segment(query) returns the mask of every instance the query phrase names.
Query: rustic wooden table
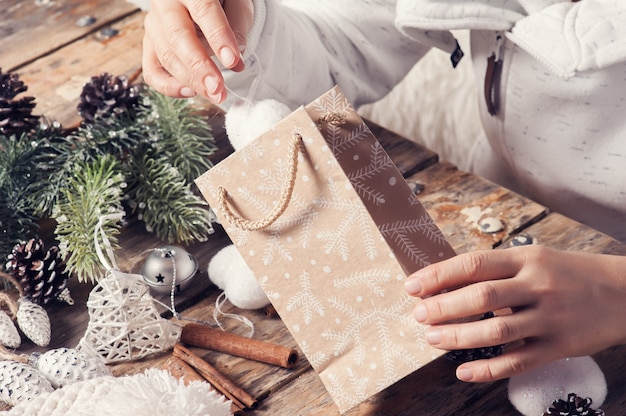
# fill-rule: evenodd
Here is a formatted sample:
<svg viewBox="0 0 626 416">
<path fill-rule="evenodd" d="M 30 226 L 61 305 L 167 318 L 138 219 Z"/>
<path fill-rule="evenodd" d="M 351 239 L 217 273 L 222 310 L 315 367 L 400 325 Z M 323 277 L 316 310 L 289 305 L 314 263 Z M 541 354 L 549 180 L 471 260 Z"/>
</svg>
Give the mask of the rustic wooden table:
<svg viewBox="0 0 626 416">
<path fill-rule="evenodd" d="M 1 0 L 0 5 L 0 66 L 4 72 L 17 72 L 29 88 L 27 94 L 36 97 L 36 113 L 58 120 L 66 127 L 76 125 L 80 119 L 75 109 L 83 85 L 90 77 L 104 73 L 133 75 L 140 72 L 143 13 L 136 5 L 122 0 L 99 1 L 61 0 Z M 408 181 L 426 185 L 419 198 L 458 253 L 480 249 L 499 249 L 507 247 L 511 239 L 518 234 L 527 234 L 542 244 L 557 248 L 626 255 L 626 247 L 608 237 L 518 195 L 439 160 L 436 154 L 372 123 L 372 129 Z M 457 381 L 454 376 L 454 364 L 442 357 L 350 411 L 349 415 L 513 415 L 517 413 L 508 400 L 506 381 L 487 384 L 468 384 Z M 339 412 L 316 374 L 302 355 L 294 369 L 285 369 L 206 350 L 195 351 L 258 399 L 260 406 L 249 414 L 262 415 L 335 415 Z M 210 319 L 219 292 L 208 280 L 206 270 L 208 262 L 219 249 L 229 244 L 228 237 L 220 230 L 208 242 L 194 244 L 186 248 L 199 260 L 199 273 L 194 279 L 194 287 L 177 300 L 177 308 L 184 316 L 200 319 Z M 71 288 L 76 305 L 58 305 L 49 311 L 52 325 L 52 341 L 48 348 L 73 347 L 84 333 L 88 320 L 85 303 L 92 285 L 73 282 Z M 625 414 L 626 387 L 621 378 L 626 369 L 625 357 L 626 347 L 615 347 L 594 356 L 606 375 L 609 392 L 603 408 L 610 415 Z M 136 263 L 144 250 L 166 245 L 145 231 L 141 225 L 132 222 L 123 230 L 117 255 L 122 271 Z M 268 317 L 261 311 L 226 309 L 248 317 L 256 324 L 255 338 L 295 348 L 296 344 L 280 319 Z M 490 215 L 503 219 L 506 229 L 494 234 L 486 234 L 467 224 L 463 208 L 491 210 Z M 163 354 L 152 358 L 111 366 L 115 375 L 131 374 L 160 365 L 171 354 Z M 221 157 L 231 151 L 222 128 L 223 119 L 219 113 L 211 118 Z M 76 21 L 85 16 L 96 18 L 93 24 L 81 27 Z M 24 341 L 23 353 L 39 349 Z"/>
</svg>

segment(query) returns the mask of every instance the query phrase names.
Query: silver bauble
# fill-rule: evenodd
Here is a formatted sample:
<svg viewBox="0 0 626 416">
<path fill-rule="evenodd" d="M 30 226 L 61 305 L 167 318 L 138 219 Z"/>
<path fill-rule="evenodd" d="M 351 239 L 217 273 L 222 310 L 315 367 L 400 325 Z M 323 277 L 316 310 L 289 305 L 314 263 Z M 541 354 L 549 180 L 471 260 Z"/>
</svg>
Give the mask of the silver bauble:
<svg viewBox="0 0 626 416">
<path fill-rule="evenodd" d="M 145 282 L 151 289 L 158 293 L 166 294 L 171 292 L 173 281 L 175 275 L 175 281 L 176 293 L 187 287 L 198 268 L 197 260 L 183 248 L 177 246 L 169 245 L 162 248 L 153 250 L 145 262 L 142 269 L 142 275 Z"/>
</svg>

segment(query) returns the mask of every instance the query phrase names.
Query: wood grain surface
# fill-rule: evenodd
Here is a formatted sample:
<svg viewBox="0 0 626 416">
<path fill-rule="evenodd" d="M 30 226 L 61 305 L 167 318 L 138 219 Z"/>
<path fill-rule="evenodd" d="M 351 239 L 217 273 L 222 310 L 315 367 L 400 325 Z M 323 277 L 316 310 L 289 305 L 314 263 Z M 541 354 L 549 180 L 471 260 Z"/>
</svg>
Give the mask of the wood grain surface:
<svg viewBox="0 0 626 416">
<path fill-rule="evenodd" d="M 92 0 L 3 0 L 0 4 L 0 67 L 5 72 L 15 70 L 29 87 L 27 94 L 36 97 L 36 113 L 59 121 L 66 127 L 76 125 L 80 119 L 76 111 L 82 86 L 93 76 L 108 72 L 114 75 L 140 76 L 144 12 L 125 0 L 96 1 Z M 409 183 L 423 186 L 418 197 L 458 253 L 476 250 L 506 249 L 515 237 L 522 234 L 541 244 L 561 249 L 620 255 L 626 255 L 626 247 L 605 235 L 554 212 L 528 199 L 440 160 L 435 152 L 368 121 L 369 126 Z M 309 415 L 339 415 L 338 410 L 280 318 L 268 316 L 261 310 L 241 310 L 226 302 L 222 311 L 242 315 L 254 323 L 254 338 L 297 350 L 300 354 L 294 368 L 284 368 L 201 348 L 189 348 L 254 396 L 259 403 L 257 409 L 245 414 L 278 416 Z M 496 416 L 517 414 L 507 398 L 507 381 L 484 384 L 470 384 L 457 381 L 454 375 L 455 364 L 442 357 L 349 411 L 347 415 Z M 220 292 L 208 279 L 207 268 L 212 257 L 230 242 L 219 225 L 208 241 L 184 247 L 198 260 L 199 269 L 190 286 L 174 297 L 181 324 L 190 319 L 214 323 L 215 304 Z M 48 309 L 52 327 L 52 341 L 48 348 L 74 347 L 83 335 L 89 321 L 85 303 L 93 285 L 72 280 L 70 286 L 75 305 L 56 304 Z M 122 230 L 116 255 L 121 271 L 138 273 L 149 250 L 168 244 L 146 231 L 141 223 L 131 219 Z M 611 416 L 625 414 L 626 386 L 624 382 L 626 347 L 613 347 L 594 356 L 606 375 L 610 393 L 602 408 Z M 219 149 L 212 161 L 217 162 L 233 151 L 224 132 L 223 113 L 202 99 L 195 102 L 204 112 L 211 125 Z M 119 376 L 136 373 L 151 367 L 162 367 L 171 356 L 170 351 L 137 361 L 111 365 L 114 374 Z M 477 214 L 500 219 L 504 229 L 494 233 L 484 233 L 477 225 Z M 239 322 L 222 316 L 220 322 L 227 330 L 240 333 L 245 330 Z M 24 340 L 20 353 L 46 350 Z M 94 16 L 95 22 L 88 27 L 75 23 L 83 16 Z M 50 236 L 55 224 L 43 220 L 42 228 Z M 168 306 L 170 296 L 154 294 L 155 298 Z M 171 317 L 171 312 L 159 305 L 163 317 Z"/>
</svg>

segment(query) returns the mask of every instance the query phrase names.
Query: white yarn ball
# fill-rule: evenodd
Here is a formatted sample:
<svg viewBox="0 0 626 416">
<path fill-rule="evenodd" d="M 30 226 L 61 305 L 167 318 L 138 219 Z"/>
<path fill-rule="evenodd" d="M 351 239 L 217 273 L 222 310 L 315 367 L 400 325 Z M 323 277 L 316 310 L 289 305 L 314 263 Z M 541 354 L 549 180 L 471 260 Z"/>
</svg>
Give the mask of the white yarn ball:
<svg viewBox="0 0 626 416">
<path fill-rule="evenodd" d="M 243 258 L 235 246 L 231 244 L 220 250 L 210 261 L 208 267 L 208 271 L 209 279 L 217 286 L 224 291 L 227 298 L 233 305 L 243 309 L 259 309 L 269 304 L 270 302 L 251 269 L 248 267 Z"/>
<path fill-rule="evenodd" d="M 284 118 L 291 113 L 291 109 L 278 101 L 272 99 L 268 99 L 253 103 L 241 101 L 234 104 L 229 108 L 225 115 L 225 124 L 226 132 L 230 142 L 235 150 L 239 150 L 252 141 L 267 131 Z"/>
<path fill-rule="evenodd" d="M 596 409 L 601 406 L 607 396 L 607 384 L 603 373 L 595 361 L 589 356 L 566 358 L 552 362 L 532 370 L 510 378 L 508 386 L 509 399 L 518 411 L 526 416 L 533 416 L 542 415 L 556 399 L 566 400 L 569 393 L 574 393 L 583 398 L 592 398 L 592 408 Z"/>
</svg>

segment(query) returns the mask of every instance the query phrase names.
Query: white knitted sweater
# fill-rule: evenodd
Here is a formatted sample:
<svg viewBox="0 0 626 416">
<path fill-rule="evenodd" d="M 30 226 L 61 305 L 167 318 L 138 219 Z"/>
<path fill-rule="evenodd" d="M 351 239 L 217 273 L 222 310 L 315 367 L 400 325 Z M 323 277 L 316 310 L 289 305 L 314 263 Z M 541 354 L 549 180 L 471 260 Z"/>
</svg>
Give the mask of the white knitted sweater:
<svg viewBox="0 0 626 416">
<path fill-rule="evenodd" d="M 471 58 L 474 63 L 478 90 L 482 92 L 488 57 L 497 51 L 502 61 L 498 113 L 494 116 L 488 115 L 484 97 L 479 97 L 482 121 L 492 149 L 475 155 L 474 167 L 496 166 L 492 178 L 528 195 L 552 209 L 596 228 L 626 242 L 626 116 L 626 24 L 626 3 L 622 0 L 466 0 L 317 0 L 313 2 L 304 0 L 255 0 L 255 23 L 247 45 L 249 69 L 240 74 L 227 74 L 227 85 L 244 97 L 260 69 L 258 59 L 262 64 L 262 74 L 255 98 L 274 98 L 292 107 L 309 102 L 337 83 L 356 107 L 379 99 L 391 90 L 432 46 L 451 52 L 455 49 L 455 40 L 448 30 L 471 29 Z"/>
</svg>

